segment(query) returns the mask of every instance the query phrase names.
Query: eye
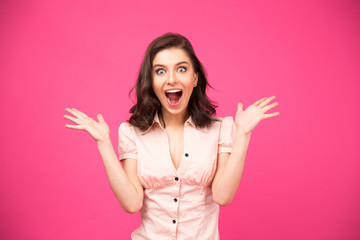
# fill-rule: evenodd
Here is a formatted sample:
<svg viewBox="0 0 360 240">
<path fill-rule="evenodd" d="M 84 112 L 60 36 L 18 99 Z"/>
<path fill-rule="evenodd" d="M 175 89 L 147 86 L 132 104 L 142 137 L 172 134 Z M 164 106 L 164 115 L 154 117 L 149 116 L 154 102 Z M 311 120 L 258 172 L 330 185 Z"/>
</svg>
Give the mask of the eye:
<svg viewBox="0 0 360 240">
<path fill-rule="evenodd" d="M 160 75 L 164 73 L 165 71 L 162 69 L 157 69 L 159 70 L 155 70 L 156 74 Z"/>
<path fill-rule="evenodd" d="M 186 70 L 186 67 L 180 67 L 177 69 L 181 72 L 186 72 L 187 68 Z"/>
</svg>

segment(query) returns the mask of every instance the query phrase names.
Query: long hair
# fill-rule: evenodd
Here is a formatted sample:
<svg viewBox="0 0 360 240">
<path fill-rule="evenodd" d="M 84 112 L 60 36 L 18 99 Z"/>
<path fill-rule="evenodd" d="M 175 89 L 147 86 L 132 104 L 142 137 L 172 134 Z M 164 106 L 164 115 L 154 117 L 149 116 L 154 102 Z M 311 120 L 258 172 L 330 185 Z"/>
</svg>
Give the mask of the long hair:
<svg viewBox="0 0 360 240">
<path fill-rule="evenodd" d="M 179 34 L 169 32 L 153 40 L 148 47 L 141 65 L 135 86 L 130 90 L 129 95 L 130 96 L 135 87 L 136 90 L 137 103 L 129 110 L 132 115 L 129 120 L 130 124 L 137 127 L 142 130 L 147 130 L 152 125 L 154 117 L 157 111 L 161 114 L 161 104 L 152 87 L 152 82 L 153 60 L 158 52 L 164 49 L 176 47 L 184 50 L 188 55 L 191 61 L 195 73 L 198 73 L 198 78 L 197 87 L 195 87 L 189 100 L 188 106 L 188 110 L 192 119 L 197 127 L 206 127 L 210 125 L 214 119 L 213 117 L 216 113 L 215 109 L 217 106 L 210 100 L 206 94 L 206 88 L 211 87 L 207 80 L 205 71 L 201 63 L 197 57 L 191 44 L 187 38 Z"/>
</svg>

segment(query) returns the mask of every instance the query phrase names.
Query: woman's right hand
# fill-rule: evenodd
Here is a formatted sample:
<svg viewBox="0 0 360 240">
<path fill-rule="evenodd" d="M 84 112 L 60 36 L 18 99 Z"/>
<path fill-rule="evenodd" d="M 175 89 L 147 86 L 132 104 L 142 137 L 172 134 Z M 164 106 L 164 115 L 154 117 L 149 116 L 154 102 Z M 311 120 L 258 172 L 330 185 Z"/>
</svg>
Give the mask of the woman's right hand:
<svg viewBox="0 0 360 240">
<path fill-rule="evenodd" d="M 79 125 L 74 125 L 66 124 L 65 127 L 74 129 L 83 130 L 87 131 L 94 139 L 97 143 L 104 142 L 110 138 L 110 129 L 106 122 L 105 122 L 103 117 L 101 113 L 97 115 L 98 122 L 89 117 L 85 114 L 78 110 L 74 108 L 66 108 L 65 110 L 75 116 L 75 117 L 64 115 L 65 118 L 70 120 Z"/>
</svg>

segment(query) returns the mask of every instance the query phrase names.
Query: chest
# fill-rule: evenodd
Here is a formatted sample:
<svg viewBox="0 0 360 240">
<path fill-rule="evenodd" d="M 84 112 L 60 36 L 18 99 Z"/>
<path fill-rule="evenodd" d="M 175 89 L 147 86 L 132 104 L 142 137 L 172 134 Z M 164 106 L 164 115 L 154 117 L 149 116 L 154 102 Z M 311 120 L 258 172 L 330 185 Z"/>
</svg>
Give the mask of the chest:
<svg viewBox="0 0 360 240">
<path fill-rule="evenodd" d="M 189 183 L 200 185 L 207 185 L 211 183 L 216 167 L 218 143 L 218 128 L 213 128 L 206 132 L 194 128 L 190 126 L 186 126 L 183 130 L 183 134 L 178 134 L 166 131 L 160 127 L 154 128 L 146 134 L 142 135 L 137 135 L 136 142 L 138 153 L 137 165 L 139 178 L 144 188 L 152 188 L 158 186 L 173 184 L 175 176 Z"/>
<path fill-rule="evenodd" d="M 178 169 L 181 162 L 181 160 L 184 154 L 184 132 L 183 130 L 179 131 L 174 131 L 168 130 L 167 132 L 166 130 L 169 146 L 169 151 L 172 163 L 174 165 L 175 169 Z"/>
</svg>

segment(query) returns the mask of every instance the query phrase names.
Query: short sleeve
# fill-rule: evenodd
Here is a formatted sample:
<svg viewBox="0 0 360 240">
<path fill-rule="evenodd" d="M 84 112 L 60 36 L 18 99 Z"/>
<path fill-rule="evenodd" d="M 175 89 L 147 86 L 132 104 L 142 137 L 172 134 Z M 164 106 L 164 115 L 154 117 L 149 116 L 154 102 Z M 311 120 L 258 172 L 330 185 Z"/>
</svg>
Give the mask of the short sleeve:
<svg viewBox="0 0 360 240">
<path fill-rule="evenodd" d="M 221 123 L 220 130 L 219 138 L 218 153 L 225 152 L 229 152 L 229 154 L 232 150 L 233 139 L 234 139 L 236 129 L 234 121 L 232 117 L 224 117 Z"/>
<path fill-rule="evenodd" d="M 124 122 L 120 124 L 118 131 L 118 142 L 119 142 L 118 146 L 119 156 L 119 160 L 130 158 L 133 159 L 137 159 L 137 150 L 134 133 L 134 130 L 130 123 Z"/>
</svg>

